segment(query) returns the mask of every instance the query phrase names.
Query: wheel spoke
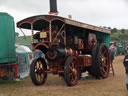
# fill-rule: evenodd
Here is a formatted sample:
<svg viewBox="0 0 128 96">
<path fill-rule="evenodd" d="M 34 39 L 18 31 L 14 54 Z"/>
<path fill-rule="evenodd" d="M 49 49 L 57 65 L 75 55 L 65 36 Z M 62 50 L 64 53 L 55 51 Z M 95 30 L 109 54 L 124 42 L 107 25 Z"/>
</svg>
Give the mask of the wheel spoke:
<svg viewBox="0 0 128 96">
<path fill-rule="evenodd" d="M 102 65 L 106 68 L 108 67 L 106 64 Z"/>
<path fill-rule="evenodd" d="M 72 72 L 71 73 L 70 71 L 69 76 L 72 76 Z"/>
<path fill-rule="evenodd" d="M 40 81 L 42 81 L 44 77 L 44 74 L 41 74 L 40 77 Z"/>
<path fill-rule="evenodd" d="M 36 74 L 37 70 L 35 67 L 35 72 Z"/>
<path fill-rule="evenodd" d="M 71 67 L 74 68 L 74 64 L 75 63 L 71 62 Z"/>
<path fill-rule="evenodd" d="M 42 68 L 42 64 L 40 60 L 39 63 L 39 68 Z"/>
<path fill-rule="evenodd" d="M 107 53 L 107 50 L 103 50 L 105 51 L 101 54 L 103 54 Z"/>
<path fill-rule="evenodd" d="M 36 65 L 37 69 L 39 68 L 39 63 L 38 61 Z"/>
<path fill-rule="evenodd" d="M 40 81 L 39 82 L 40 78 L 39 74 L 36 74 L 36 79 L 39 83 Z"/>
<path fill-rule="evenodd" d="M 70 66 L 69 65 L 69 70 L 73 71 L 72 70 L 72 67 Z"/>
</svg>

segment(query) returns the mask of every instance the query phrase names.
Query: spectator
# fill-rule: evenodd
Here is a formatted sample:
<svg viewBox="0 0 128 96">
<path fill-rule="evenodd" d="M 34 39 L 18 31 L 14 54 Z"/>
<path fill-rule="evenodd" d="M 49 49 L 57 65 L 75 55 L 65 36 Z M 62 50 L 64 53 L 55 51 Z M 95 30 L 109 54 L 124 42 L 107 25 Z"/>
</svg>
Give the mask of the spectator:
<svg viewBox="0 0 128 96">
<path fill-rule="evenodd" d="M 109 48 L 111 60 L 113 62 L 115 55 L 115 49 L 114 44 L 111 44 Z"/>
<path fill-rule="evenodd" d="M 126 72 L 126 87 L 128 91 L 128 49 L 123 62 Z"/>
</svg>

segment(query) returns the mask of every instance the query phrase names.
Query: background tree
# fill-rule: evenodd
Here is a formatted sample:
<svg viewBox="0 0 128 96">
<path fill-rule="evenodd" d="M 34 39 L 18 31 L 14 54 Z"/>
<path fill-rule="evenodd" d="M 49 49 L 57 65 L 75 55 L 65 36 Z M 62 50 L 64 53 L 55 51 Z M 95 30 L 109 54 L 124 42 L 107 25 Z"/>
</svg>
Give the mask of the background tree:
<svg viewBox="0 0 128 96">
<path fill-rule="evenodd" d="M 117 28 L 113 28 L 112 31 L 112 33 L 116 33 L 118 31 Z"/>
<path fill-rule="evenodd" d="M 108 27 L 109 30 L 111 30 L 111 27 Z"/>
<path fill-rule="evenodd" d="M 125 33 L 125 29 L 121 29 L 121 33 L 124 34 Z"/>
</svg>

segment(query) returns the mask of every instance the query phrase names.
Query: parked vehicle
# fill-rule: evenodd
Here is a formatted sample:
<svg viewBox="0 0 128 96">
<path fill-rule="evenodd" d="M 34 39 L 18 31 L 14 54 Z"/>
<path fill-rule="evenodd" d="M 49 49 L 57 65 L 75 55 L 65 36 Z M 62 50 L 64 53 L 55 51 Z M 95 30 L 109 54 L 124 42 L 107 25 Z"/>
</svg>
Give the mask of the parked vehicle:
<svg viewBox="0 0 128 96">
<path fill-rule="evenodd" d="M 21 79 L 26 77 L 29 76 L 30 72 L 30 65 L 33 58 L 33 56 L 32 52 L 29 47 L 22 45 L 16 45 L 16 54 L 17 58 L 18 70 L 18 76 L 20 77 L 17 77 Z"/>
<path fill-rule="evenodd" d="M 124 42 L 120 43 L 122 42 L 118 42 L 117 45 L 117 55 L 125 55 L 126 49 L 125 51 L 125 47 L 123 43 Z"/>
<path fill-rule="evenodd" d="M 22 52 L 18 52 L 20 51 L 16 50 L 15 43 L 15 34 L 14 21 L 13 17 L 8 14 L 9 13 L 4 13 L 0 12 L 0 45 L 1 43 L 0 48 L 0 79 L 16 79 L 23 78 L 29 75 L 29 74 L 23 76 L 23 74 L 25 74 L 27 74 L 24 72 L 26 72 L 25 68 L 30 72 L 28 67 L 26 68 L 25 66 L 29 66 L 29 65 L 28 61 L 30 60 L 24 59 L 28 57 L 26 52 L 26 56 L 25 54 L 22 50 Z M 22 74 L 21 75 L 21 71 L 22 69 Z M 23 61 L 24 60 L 26 61 Z"/>
<path fill-rule="evenodd" d="M 73 20 L 55 15 L 39 15 L 35 16 L 29 17 L 18 22 L 17 25 L 18 28 L 29 29 L 31 30 L 32 34 L 32 44 L 34 49 L 36 50 L 40 50 L 45 56 L 45 58 L 39 56 L 39 58 L 36 58 L 32 61 L 30 75 L 33 83 L 38 86 L 43 85 L 46 81 L 48 73 L 51 73 L 55 75 L 57 74 L 61 74 L 64 78 L 64 79 L 68 86 L 72 86 L 76 85 L 79 79 L 80 74 L 83 72 L 87 71 L 92 75 L 95 77 L 100 78 L 107 78 L 109 74 L 110 64 L 110 58 L 108 49 L 110 41 L 110 35 L 111 31 L 103 28 L 98 27 L 84 23 Z M 55 0 L 50 0 L 53 1 Z"/>
</svg>

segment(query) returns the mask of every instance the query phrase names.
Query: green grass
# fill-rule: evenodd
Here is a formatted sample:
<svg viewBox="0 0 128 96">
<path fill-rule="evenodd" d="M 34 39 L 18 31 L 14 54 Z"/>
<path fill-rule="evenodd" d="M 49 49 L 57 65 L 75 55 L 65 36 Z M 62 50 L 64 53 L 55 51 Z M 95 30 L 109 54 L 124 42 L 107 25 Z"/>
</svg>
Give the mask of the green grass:
<svg viewBox="0 0 128 96">
<path fill-rule="evenodd" d="M 21 82 L 12 80 L 0 80 L 0 88 L 6 88 L 8 85 L 8 87 L 13 86 L 17 86 L 21 84 Z"/>
<path fill-rule="evenodd" d="M 26 77 L 28 78 L 25 78 L 21 80 L 15 81 L 17 80 L 4 80 L 0 79 L 0 91 L 1 89 L 1 88 L 5 88 L 5 89 L 9 87 L 20 87 L 25 85 L 23 84 L 27 84 L 30 80 L 30 77 Z"/>
<path fill-rule="evenodd" d="M 26 39 L 24 36 L 20 36 L 15 38 L 16 43 L 26 45 L 31 45 L 31 36 L 26 36 Z"/>
</svg>

